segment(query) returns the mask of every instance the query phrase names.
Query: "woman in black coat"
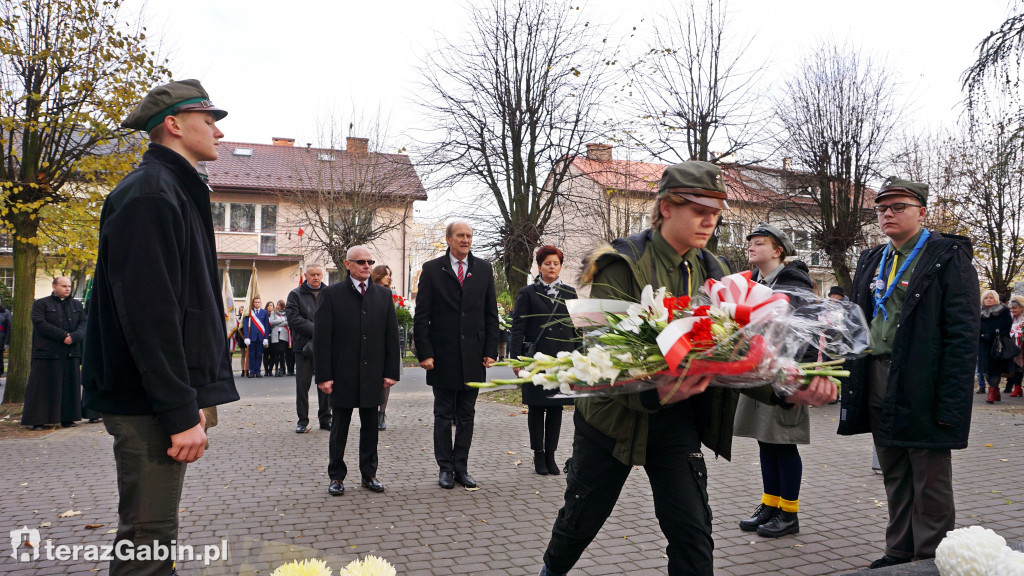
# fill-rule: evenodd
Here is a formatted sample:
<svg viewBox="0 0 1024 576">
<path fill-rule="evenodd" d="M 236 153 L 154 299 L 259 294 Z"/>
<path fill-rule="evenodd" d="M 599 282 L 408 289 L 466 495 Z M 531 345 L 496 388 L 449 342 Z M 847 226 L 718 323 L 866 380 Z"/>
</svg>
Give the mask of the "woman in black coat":
<svg viewBox="0 0 1024 576">
<path fill-rule="evenodd" d="M 531 342 L 536 344 L 536 351 L 553 356 L 562 351 L 572 351 L 578 346 L 579 338 L 569 319 L 564 300 L 577 298 L 575 289 L 562 283 L 559 279 L 563 261 L 563 252 L 550 245 L 538 248 L 536 259 L 540 272 L 535 284 L 520 289 L 514 309 L 511 330 L 511 344 L 509 356 L 514 358 L 526 354 Z M 562 407 L 572 403 L 571 399 L 553 397 L 559 390 L 546 390 L 532 384 L 523 384 L 522 389 L 523 402 L 528 406 L 528 423 L 531 446 L 535 453 L 535 469 L 538 474 L 549 474 L 556 475 L 560 473 L 555 457 L 562 417 Z"/>
<path fill-rule="evenodd" d="M 984 393 L 986 382 L 989 388 L 986 402 L 991 404 L 996 401 L 1001 401 L 999 386 L 1002 373 L 1008 372 L 1008 361 L 992 357 L 991 351 L 996 335 L 1005 336 L 1009 335 L 1013 320 L 1009 310 L 1006 305 L 1000 303 L 998 295 L 994 290 L 986 290 L 982 295 L 981 303 L 980 324 L 980 330 L 978 344 L 978 377 L 979 393 Z"/>
</svg>

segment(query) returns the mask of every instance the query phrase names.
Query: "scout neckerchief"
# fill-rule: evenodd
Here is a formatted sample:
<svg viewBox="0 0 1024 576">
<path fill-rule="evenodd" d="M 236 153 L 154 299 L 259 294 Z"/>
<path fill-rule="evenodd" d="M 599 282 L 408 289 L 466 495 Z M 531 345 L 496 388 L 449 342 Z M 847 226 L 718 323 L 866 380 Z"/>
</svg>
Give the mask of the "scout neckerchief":
<svg viewBox="0 0 1024 576">
<path fill-rule="evenodd" d="M 262 323 L 255 314 L 251 312 L 250 315 L 250 325 L 255 326 L 257 330 L 261 335 L 262 339 L 266 339 L 266 330 Z"/>
<path fill-rule="evenodd" d="M 890 253 L 891 242 L 886 245 L 878 269 L 877 279 L 874 283 L 874 304 L 872 316 L 874 318 L 880 309 L 883 315 L 883 319 L 887 321 L 887 314 L 884 307 L 885 303 L 892 294 L 898 281 L 919 252 L 931 234 L 927 229 L 923 229 L 920 238 L 897 272 L 896 267 L 897 255 L 893 254 L 892 265 L 889 274 L 888 281 L 883 280 L 884 271 L 887 259 Z M 884 295 L 881 289 L 885 288 Z"/>
</svg>

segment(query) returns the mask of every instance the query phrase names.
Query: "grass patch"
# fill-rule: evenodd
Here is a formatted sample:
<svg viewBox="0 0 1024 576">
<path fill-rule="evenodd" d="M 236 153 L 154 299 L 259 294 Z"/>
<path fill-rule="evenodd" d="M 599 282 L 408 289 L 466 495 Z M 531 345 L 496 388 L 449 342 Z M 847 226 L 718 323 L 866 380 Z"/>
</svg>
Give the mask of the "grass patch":
<svg viewBox="0 0 1024 576">
<path fill-rule="evenodd" d="M 23 409 L 23 403 L 2 403 L 0 406 L 0 440 L 11 438 L 26 438 L 39 437 L 53 430 L 51 429 L 40 431 L 32 431 L 28 428 L 21 425 L 21 417 Z"/>
<path fill-rule="evenodd" d="M 484 393 L 484 399 L 502 404 L 516 406 L 523 406 L 522 400 L 521 389 L 519 386 L 512 386 L 505 388 L 500 388 Z"/>
</svg>

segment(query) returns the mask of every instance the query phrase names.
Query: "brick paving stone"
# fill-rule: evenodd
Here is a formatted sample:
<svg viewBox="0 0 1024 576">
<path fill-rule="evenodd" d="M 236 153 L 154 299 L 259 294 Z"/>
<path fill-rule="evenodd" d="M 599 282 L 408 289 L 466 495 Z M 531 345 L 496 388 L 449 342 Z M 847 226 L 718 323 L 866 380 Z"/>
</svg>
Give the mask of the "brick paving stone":
<svg viewBox="0 0 1024 576">
<path fill-rule="evenodd" d="M 318 430 L 302 435 L 293 434 L 294 402 L 286 397 L 249 398 L 221 410 L 220 425 L 210 431 L 211 450 L 188 470 L 183 494 L 179 542 L 200 546 L 228 539 L 231 558 L 205 566 L 199 561 L 184 562 L 181 574 L 204 576 L 265 576 L 282 562 L 311 557 L 325 558 L 336 572 L 354 558 L 373 552 L 394 563 L 400 575 L 458 573 L 515 576 L 536 575 L 564 491 L 565 476 L 538 476 L 530 466 L 526 417 L 516 409 L 480 400 L 470 468 L 482 488 L 478 491 L 439 489 L 431 444 L 432 398 L 427 391 L 391 395 L 388 430 L 381 433 L 379 476 L 388 488 L 382 495 L 358 487 L 356 422 L 349 436 L 348 462 L 355 475 L 346 479 L 346 495 L 334 498 L 326 494 L 327 434 Z M 870 437 L 840 437 L 835 434 L 838 405 L 812 409 L 812 444 L 800 448 L 804 463 L 799 534 L 772 541 L 739 531 L 736 522 L 749 516 L 761 494 L 757 447 L 753 439 L 735 439 L 733 463 L 707 455 L 717 574 L 840 574 L 862 568 L 882 554 L 887 511 L 881 478 L 870 471 Z M 110 544 L 116 524 L 116 488 L 110 438 L 99 425 L 83 425 L 37 438 L 0 441 L 0 536 L 0 574 L 16 576 L 105 573 L 107 564 L 89 561 L 20 563 L 10 557 L 4 532 L 24 525 L 40 529 L 42 537 L 63 544 Z M 998 405 L 975 404 L 970 448 L 953 453 L 957 527 L 979 523 L 995 529 L 1008 540 L 1024 540 L 1024 519 L 1019 512 L 1024 492 L 1018 476 L 1023 464 L 1024 399 L 1008 398 Z M 614 512 L 572 574 L 664 574 L 667 561 L 646 475 L 639 468 L 630 474 Z M 564 418 L 559 461 L 570 456 L 572 417 Z M 66 510 L 82 511 L 80 516 L 57 518 Z M 103 524 L 100 529 L 86 530 L 86 524 Z"/>
</svg>

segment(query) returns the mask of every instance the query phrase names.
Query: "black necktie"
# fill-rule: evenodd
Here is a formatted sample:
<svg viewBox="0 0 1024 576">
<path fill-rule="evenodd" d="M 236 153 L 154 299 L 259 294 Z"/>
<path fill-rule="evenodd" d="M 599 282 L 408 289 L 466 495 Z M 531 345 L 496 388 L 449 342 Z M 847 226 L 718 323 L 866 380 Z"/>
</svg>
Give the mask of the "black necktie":
<svg viewBox="0 0 1024 576">
<path fill-rule="evenodd" d="M 679 266 L 681 273 L 681 281 L 685 295 L 689 295 L 690 287 L 690 270 L 688 261 L 682 260 Z"/>
</svg>

